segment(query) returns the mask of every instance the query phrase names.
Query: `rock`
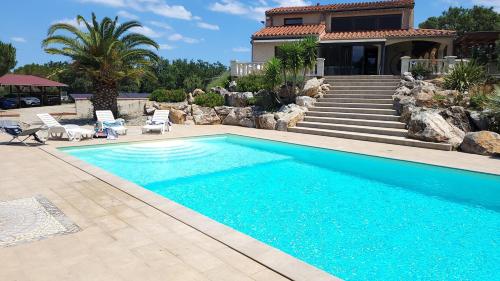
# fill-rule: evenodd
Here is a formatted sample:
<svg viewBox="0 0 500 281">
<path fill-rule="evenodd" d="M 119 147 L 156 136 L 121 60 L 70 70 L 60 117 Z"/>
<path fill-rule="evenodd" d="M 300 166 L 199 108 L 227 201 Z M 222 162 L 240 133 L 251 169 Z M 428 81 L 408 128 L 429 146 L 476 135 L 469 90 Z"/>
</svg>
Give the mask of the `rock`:
<svg viewBox="0 0 500 281">
<path fill-rule="evenodd" d="M 192 105 L 192 113 L 194 121 L 196 125 L 209 125 L 220 124 L 221 120 L 214 109 L 209 107 L 203 107 L 196 105 Z"/>
<path fill-rule="evenodd" d="M 281 107 L 279 111 L 275 113 L 275 118 L 277 121 L 276 129 L 282 131 L 287 131 L 289 127 L 295 127 L 297 123 L 303 120 L 306 112 L 307 112 L 307 108 L 299 106 L 295 104 L 289 104 Z"/>
<path fill-rule="evenodd" d="M 403 74 L 403 79 L 406 81 L 413 83 L 415 80 L 411 72 L 406 72 L 404 73 Z"/>
<path fill-rule="evenodd" d="M 473 132 L 466 134 L 464 139 L 461 145 L 460 144 L 460 149 L 465 152 L 483 155 L 491 155 L 500 154 L 500 135 L 494 132 L 486 131 L 482 131 L 478 132 Z"/>
<path fill-rule="evenodd" d="M 440 110 L 440 115 L 449 123 L 457 127 L 466 133 L 470 132 L 471 130 L 471 125 L 470 125 L 468 116 L 466 111 L 463 107 L 459 106 L 453 106 L 449 108 L 441 111 Z"/>
<path fill-rule="evenodd" d="M 187 114 L 183 110 L 171 109 L 170 108 L 169 114 L 169 118 L 172 123 L 177 124 L 183 124 L 185 123 Z"/>
<path fill-rule="evenodd" d="M 266 110 L 275 110 L 275 109 L 280 107 L 281 106 L 280 101 L 278 98 L 277 94 L 270 92 L 266 90 L 260 90 L 259 92 L 254 95 L 256 104 L 257 105 L 265 109 Z"/>
<path fill-rule="evenodd" d="M 420 140 L 434 142 L 443 142 L 451 144 L 455 149 L 461 144 L 465 134 L 462 130 L 450 124 L 436 111 L 419 110 L 413 112 L 411 115 L 411 119 L 408 124 L 408 137 Z"/>
<path fill-rule="evenodd" d="M 423 81 L 419 81 L 419 83 L 412 89 L 410 94 L 415 97 L 415 102 L 417 106 L 430 106 L 434 103 L 434 99 L 433 98 L 435 94 L 436 90 L 435 86 L 429 83 Z"/>
<path fill-rule="evenodd" d="M 402 114 L 403 110 L 404 110 L 405 106 L 415 106 L 415 98 L 411 96 L 400 95 L 396 95 L 394 96 L 393 97 L 393 107 L 397 112 L 398 114 Z"/>
<path fill-rule="evenodd" d="M 321 91 L 321 86 L 322 86 L 324 82 L 324 78 L 319 79 L 315 78 L 311 78 L 313 79 L 310 79 L 305 83 L 304 88 L 302 91 L 302 94 L 307 96 L 314 97 L 318 95 Z"/>
<path fill-rule="evenodd" d="M 235 108 L 231 109 L 229 113 L 224 120 L 222 124 L 227 125 L 231 125 L 247 127 L 255 127 L 255 123 L 253 113 L 253 109 L 250 107 L 242 107 L 244 108 L 238 107 L 240 108 Z"/>
<path fill-rule="evenodd" d="M 395 92 L 395 95 L 409 96 L 411 93 L 411 89 L 405 86 L 401 86 L 397 88 Z"/>
<path fill-rule="evenodd" d="M 148 115 L 153 115 L 156 109 L 153 105 L 154 104 L 145 104 L 144 107 L 144 114 L 150 116 Z"/>
<path fill-rule="evenodd" d="M 223 121 L 231 111 L 233 108 L 234 107 L 224 106 L 218 106 L 214 108 L 217 114 L 220 118 Z"/>
<path fill-rule="evenodd" d="M 226 96 L 228 94 L 230 94 L 230 92 L 224 88 L 223 88 L 219 86 L 216 87 L 212 88 L 211 87 L 211 91 L 212 91 L 219 94 L 219 95 Z"/>
<path fill-rule="evenodd" d="M 270 113 L 266 113 L 260 115 L 255 118 L 256 128 L 260 129 L 275 130 L 277 122 L 274 116 L 274 114 Z"/>
<path fill-rule="evenodd" d="M 231 81 L 228 86 L 229 90 L 232 91 L 236 91 L 237 87 L 237 82 L 235 81 Z"/>
<path fill-rule="evenodd" d="M 225 104 L 229 106 L 238 107 L 245 107 L 250 105 L 250 99 L 253 99 L 254 96 L 252 92 L 231 92 L 233 93 L 226 94 L 225 97 Z"/>
<path fill-rule="evenodd" d="M 205 92 L 201 89 L 196 89 L 192 92 L 192 96 L 195 97 L 199 95 L 205 94 Z"/>
<path fill-rule="evenodd" d="M 490 121 L 488 117 L 484 113 L 476 111 L 467 111 L 468 115 L 471 122 L 471 125 L 475 128 L 473 129 L 480 130 L 480 131 L 487 130 L 490 126 Z"/>
<path fill-rule="evenodd" d="M 187 97 L 187 103 L 190 105 L 194 103 L 194 98 L 192 93 L 189 93 Z"/>
<path fill-rule="evenodd" d="M 170 110 L 171 108 L 178 109 L 184 108 L 184 107 L 188 105 L 188 102 L 186 101 L 182 101 L 184 102 L 168 102 L 160 103 L 159 106 L 160 108 L 158 109 L 166 110 Z"/>
<path fill-rule="evenodd" d="M 411 119 L 411 116 L 413 112 L 421 110 L 421 108 L 419 107 L 417 107 L 412 104 L 407 104 L 402 107 L 402 109 L 400 113 L 398 112 L 400 115 L 399 121 L 404 123 L 407 124 L 408 124 Z"/>
<path fill-rule="evenodd" d="M 195 125 L 195 122 L 192 120 L 186 120 L 184 124 L 185 125 Z"/>
<path fill-rule="evenodd" d="M 316 101 L 317 100 L 313 98 L 308 96 L 297 96 L 296 99 L 295 103 L 300 106 L 303 106 L 309 108 L 309 107 L 313 107 Z"/>
</svg>

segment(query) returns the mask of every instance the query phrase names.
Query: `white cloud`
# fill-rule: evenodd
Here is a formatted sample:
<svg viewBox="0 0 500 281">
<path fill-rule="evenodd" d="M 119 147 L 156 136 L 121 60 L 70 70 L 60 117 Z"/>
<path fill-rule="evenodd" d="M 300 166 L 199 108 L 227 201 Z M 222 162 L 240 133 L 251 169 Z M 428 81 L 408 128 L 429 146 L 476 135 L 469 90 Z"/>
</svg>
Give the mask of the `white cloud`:
<svg viewBox="0 0 500 281">
<path fill-rule="evenodd" d="M 141 12 L 151 12 L 165 17 L 186 20 L 192 20 L 193 16 L 191 12 L 181 5 L 169 5 L 163 0 L 80 0 L 80 2 L 84 3 L 88 3 L 99 4 L 119 8 L 126 8 L 135 10 Z"/>
<path fill-rule="evenodd" d="M 11 41 L 19 43 L 23 43 L 27 42 L 25 38 L 21 37 L 11 37 L 11 39 L 10 37 Z"/>
<path fill-rule="evenodd" d="M 173 50 L 175 47 L 171 45 L 167 44 L 159 44 L 159 49 L 162 50 Z"/>
<path fill-rule="evenodd" d="M 70 19 L 68 18 L 64 18 L 64 19 L 53 21 L 52 24 L 61 23 L 69 24 L 74 26 L 80 29 L 81 29 L 85 26 L 83 22 L 79 24 L 78 23 L 76 19 L 77 18 Z"/>
<path fill-rule="evenodd" d="M 265 16 L 265 11 L 274 7 L 295 6 L 303 6 L 310 5 L 312 2 L 301 0 L 271 0 L 273 1 L 259 0 L 257 5 L 249 5 L 238 0 L 220 0 L 220 2 L 216 2 L 210 5 L 209 9 L 213 11 L 218 12 L 229 14 L 242 16 L 256 20 L 260 21 L 264 20 Z"/>
<path fill-rule="evenodd" d="M 146 26 L 141 26 L 143 27 L 134 27 L 129 30 L 132 32 L 138 33 L 153 38 L 157 38 L 162 36 L 162 34 Z"/>
<path fill-rule="evenodd" d="M 168 38 L 168 40 L 173 41 L 181 41 L 186 43 L 191 44 L 199 43 L 200 41 L 199 39 L 191 38 L 190 37 L 186 37 L 178 33 L 177 33 L 170 35 Z"/>
<path fill-rule="evenodd" d="M 169 25 L 163 22 L 155 21 L 150 21 L 149 23 L 154 26 L 157 27 L 167 30 L 172 30 L 172 27 Z"/>
<path fill-rule="evenodd" d="M 204 29 L 213 30 L 220 30 L 220 27 L 218 25 L 206 23 L 207 22 L 199 22 L 198 21 L 197 26 Z"/>
<path fill-rule="evenodd" d="M 246 47 L 235 47 L 237 48 L 233 48 L 232 51 L 235 52 L 242 53 L 246 52 L 250 52 L 251 51 L 250 48 Z"/>
<path fill-rule="evenodd" d="M 133 20 L 137 20 L 140 18 L 137 15 L 130 13 L 124 10 L 121 10 L 117 12 L 117 15 L 120 17 Z"/>
</svg>

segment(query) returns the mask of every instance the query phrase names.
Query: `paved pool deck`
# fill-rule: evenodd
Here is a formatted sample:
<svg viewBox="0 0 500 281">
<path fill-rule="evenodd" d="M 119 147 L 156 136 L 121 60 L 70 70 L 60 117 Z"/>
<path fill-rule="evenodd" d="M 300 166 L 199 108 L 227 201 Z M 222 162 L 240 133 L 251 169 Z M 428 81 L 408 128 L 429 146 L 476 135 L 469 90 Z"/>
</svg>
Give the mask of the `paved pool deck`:
<svg viewBox="0 0 500 281">
<path fill-rule="evenodd" d="M 327 148 L 457 168 L 496 174 L 500 174 L 500 159 L 457 152 L 441 151 L 336 138 L 226 126 L 186 126 L 176 125 L 173 131 L 162 135 L 141 135 L 139 127 L 131 127 L 127 136 L 120 137 L 117 141 L 97 139 L 78 142 L 50 141 L 44 146 L 28 147 L 17 145 L 0 145 L 0 202 L 40 195 L 48 199 L 70 219 L 82 229 L 78 232 L 0 249 L 0 280 L 227 280 L 334 280 L 334 278 L 261 243 L 166 199 L 148 192 L 139 187 L 57 151 L 56 147 L 167 139 L 183 137 L 229 133 Z M 0 143 L 9 139 L 4 135 L 0 134 Z"/>
</svg>

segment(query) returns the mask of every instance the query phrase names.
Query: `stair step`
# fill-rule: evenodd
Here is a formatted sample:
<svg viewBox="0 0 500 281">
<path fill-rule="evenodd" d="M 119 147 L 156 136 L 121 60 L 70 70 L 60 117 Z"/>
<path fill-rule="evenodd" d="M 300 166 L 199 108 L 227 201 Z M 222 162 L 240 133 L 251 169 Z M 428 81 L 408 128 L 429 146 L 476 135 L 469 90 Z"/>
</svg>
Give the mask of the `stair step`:
<svg viewBox="0 0 500 281">
<path fill-rule="evenodd" d="M 397 76 L 391 75 L 332 75 L 323 77 L 327 80 L 346 80 L 344 79 L 351 80 L 360 80 L 367 79 L 378 80 L 389 79 L 393 80 L 397 80 L 401 79 Z"/>
<path fill-rule="evenodd" d="M 395 92 L 396 88 L 397 90 L 397 85 L 384 86 L 374 85 L 364 85 L 360 86 L 344 85 L 331 85 L 330 90 L 336 91 L 339 90 L 361 90 L 366 91 L 375 90 L 379 90 Z"/>
<path fill-rule="evenodd" d="M 396 121 L 385 121 L 377 120 L 361 119 L 341 118 L 333 117 L 335 118 L 329 117 L 324 117 L 306 116 L 304 121 L 309 122 L 321 123 L 338 124 L 350 125 L 378 127 L 387 128 L 402 129 L 406 129 L 406 124 Z"/>
<path fill-rule="evenodd" d="M 392 136 L 387 136 L 374 134 L 364 133 L 350 132 L 334 130 L 323 129 L 302 127 L 293 127 L 288 129 L 288 131 L 292 132 L 325 136 L 344 138 L 351 139 L 384 143 L 417 147 L 450 151 L 451 149 L 451 145 L 442 143 L 422 142 L 424 141 L 415 140 L 402 137 Z"/>
<path fill-rule="evenodd" d="M 394 108 L 392 103 L 388 104 L 381 104 L 361 103 L 350 103 L 330 102 L 317 102 L 316 101 L 315 106 L 321 107 L 350 108 L 359 108 L 380 109 L 390 109 Z"/>
<path fill-rule="evenodd" d="M 392 101 L 392 94 L 326 94 L 322 97 L 325 98 L 350 98 L 359 99 L 363 98 L 370 99 L 391 99 Z"/>
<path fill-rule="evenodd" d="M 338 124 L 334 124 L 315 122 L 311 122 L 303 121 L 297 123 L 297 127 L 307 127 L 312 128 L 333 130 L 354 132 L 375 134 L 405 137 L 408 134 L 406 129 L 385 128 L 366 126 L 352 125 Z"/>
<path fill-rule="evenodd" d="M 339 98 L 337 97 L 333 98 L 329 97 L 326 97 L 318 99 L 318 102 L 323 102 L 344 103 L 360 103 L 381 104 L 390 104 L 394 101 L 391 99 L 386 99 L 388 98 L 383 99 L 357 98 Z"/>
<path fill-rule="evenodd" d="M 393 90 L 348 90 L 350 89 L 342 90 L 336 89 L 332 89 L 327 91 L 328 94 L 387 94 L 387 95 L 391 94 L 391 95 L 395 93 L 395 91 Z"/>
<path fill-rule="evenodd" d="M 392 115 L 376 114 L 356 113 L 334 112 L 309 111 L 308 111 L 306 115 L 308 116 L 317 117 L 344 118 L 353 119 L 376 120 L 385 121 L 395 121 L 395 122 L 399 121 L 400 116 Z"/>
<path fill-rule="evenodd" d="M 331 82 L 330 85 L 333 86 L 388 86 L 397 88 L 399 82 L 389 81 L 365 81 L 351 80 L 347 81 L 337 80 L 333 81 L 333 80 L 330 81 L 326 80 L 326 82 Z"/>
<path fill-rule="evenodd" d="M 360 108 L 338 107 L 324 107 L 318 106 L 318 103 L 316 103 L 316 106 L 309 109 L 309 111 L 331 112 L 335 112 L 356 113 L 376 114 L 389 115 L 396 115 L 396 111 L 392 109 L 384 109 L 364 108 Z"/>
</svg>

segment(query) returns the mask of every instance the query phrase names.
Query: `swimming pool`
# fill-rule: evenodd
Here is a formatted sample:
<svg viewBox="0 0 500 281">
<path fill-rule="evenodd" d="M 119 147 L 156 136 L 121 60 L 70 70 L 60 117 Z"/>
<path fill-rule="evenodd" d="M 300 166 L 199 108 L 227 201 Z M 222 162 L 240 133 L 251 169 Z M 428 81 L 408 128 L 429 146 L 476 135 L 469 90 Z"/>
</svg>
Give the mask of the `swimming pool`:
<svg viewBox="0 0 500 281">
<path fill-rule="evenodd" d="M 500 280 L 500 176 L 491 175 L 369 156 L 230 135 L 151 142 L 70 148 L 61 149 L 72 155 L 179 203 L 343 279 L 350 280 Z"/>
</svg>

